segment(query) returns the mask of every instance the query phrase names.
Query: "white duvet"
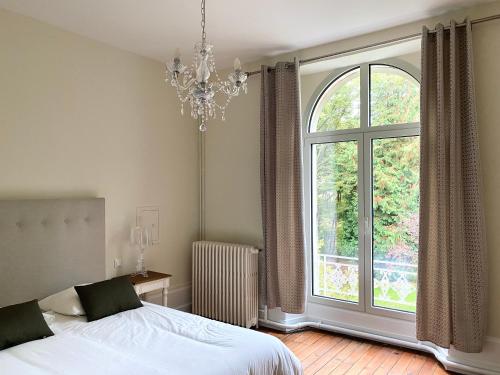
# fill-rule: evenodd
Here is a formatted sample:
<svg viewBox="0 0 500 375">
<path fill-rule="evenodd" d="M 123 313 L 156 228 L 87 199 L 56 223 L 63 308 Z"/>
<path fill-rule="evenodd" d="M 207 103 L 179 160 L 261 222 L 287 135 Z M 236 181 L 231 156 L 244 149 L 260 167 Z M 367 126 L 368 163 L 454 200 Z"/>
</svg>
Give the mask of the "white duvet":
<svg viewBox="0 0 500 375">
<path fill-rule="evenodd" d="M 225 324 L 160 306 L 145 303 L 142 308 L 121 313 L 88 324 L 84 318 L 67 317 L 56 314 L 56 318 L 50 326 L 55 336 L 17 346 L 0 352 L 0 375 L 20 374 L 24 375 L 39 374 L 83 375 L 96 374 L 114 375 L 133 374 L 202 374 L 225 375 L 289 375 L 302 374 L 301 363 L 277 338 L 262 333 Z"/>
</svg>

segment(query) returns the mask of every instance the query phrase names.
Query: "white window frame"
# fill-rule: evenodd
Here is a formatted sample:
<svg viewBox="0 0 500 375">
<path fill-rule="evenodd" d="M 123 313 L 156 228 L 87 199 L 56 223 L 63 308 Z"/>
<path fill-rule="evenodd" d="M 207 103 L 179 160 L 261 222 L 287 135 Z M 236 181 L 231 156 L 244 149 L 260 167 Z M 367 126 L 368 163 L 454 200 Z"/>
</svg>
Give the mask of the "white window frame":
<svg viewBox="0 0 500 375">
<path fill-rule="evenodd" d="M 407 312 L 372 306 L 372 240 L 371 236 L 373 220 L 372 213 L 372 187 L 371 144 L 373 139 L 420 135 L 420 122 L 413 123 L 386 125 L 370 127 L 370 87 L 370 65 L 386 65 L 400 69 L 414 78 L 420 83 L 420 72 L 414 65 L 398 59 L 385 59 L 350 66 L 334 70 L 316 89 L 304 113 L 303 134 L 304 152 L 303 157 L 304 169 L 303 178 L 305 210 L 305 219 L 308 277 L 308 303 L 313 303 L 363 312 L 380 316 L 415 321 L 415 314 Z M 313 295 L 313 219 L 315 215 L 313 201 L 314 184 L 312 165 L 312 148 L 314 144 L 331 143 L 353 140 L 358 142 L 358 219 L 359 236 L 358 243 L 359 259 L 358 263 L 359 277 L 359 302 L 355 303 Z M 330 85 L 343 75 L 359 66 L 360 69 L 360 128 L 313 132 L 309 132 L 311 123 L 317 104 Z"/>
</svg>

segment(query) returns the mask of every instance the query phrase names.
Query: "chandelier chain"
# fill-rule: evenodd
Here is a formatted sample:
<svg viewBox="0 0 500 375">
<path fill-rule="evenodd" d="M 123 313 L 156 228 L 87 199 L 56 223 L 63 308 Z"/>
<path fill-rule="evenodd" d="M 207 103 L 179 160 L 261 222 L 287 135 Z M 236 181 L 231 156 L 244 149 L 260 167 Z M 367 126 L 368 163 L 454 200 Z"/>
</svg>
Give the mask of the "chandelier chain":
<svg viewBox="0 0 500 375">
<path fill-rule="evenodd" d="M 205 23 L 206 25 L 205 18 L 205 13 L 206 15 L 205 6 L 205 0 L 201 0 L 201 14 L 202 20 L 201 18 L 202 36 L 202 42 L 205 42 L 206 40 Z"/>
</svg>

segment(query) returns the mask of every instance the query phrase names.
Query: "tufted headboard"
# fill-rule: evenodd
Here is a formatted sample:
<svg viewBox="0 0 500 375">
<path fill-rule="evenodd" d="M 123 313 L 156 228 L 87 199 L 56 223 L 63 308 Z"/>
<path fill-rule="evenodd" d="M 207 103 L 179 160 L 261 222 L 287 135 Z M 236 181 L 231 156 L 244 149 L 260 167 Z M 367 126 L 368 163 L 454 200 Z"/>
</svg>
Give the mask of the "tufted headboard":
<svg viewBox="0 0 500 375">
<path fill-rule="evenodd" d="M 103 280 L 105 275 L 105 202 L 103 198 L 80 199 L 0 200 L 0 307 L 34 299 L 40 299 L 76 284 Z"/>
</svg>

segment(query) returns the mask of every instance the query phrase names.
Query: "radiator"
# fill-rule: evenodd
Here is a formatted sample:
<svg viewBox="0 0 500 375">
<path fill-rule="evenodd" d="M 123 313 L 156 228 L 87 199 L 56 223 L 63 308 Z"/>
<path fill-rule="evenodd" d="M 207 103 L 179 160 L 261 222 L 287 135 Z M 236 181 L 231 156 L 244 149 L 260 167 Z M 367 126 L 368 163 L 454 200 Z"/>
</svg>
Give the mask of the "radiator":
<svg viewBox="0 0 500 375">
<path fill-rule="evenodd" d="M 193 298 L 193 313 L 213 319 L 248 328 L 258 324 L 258 250 L 252 246 L 208 241 L 193 242 L 193 268 L 192 272 Z"/>
</svg>

